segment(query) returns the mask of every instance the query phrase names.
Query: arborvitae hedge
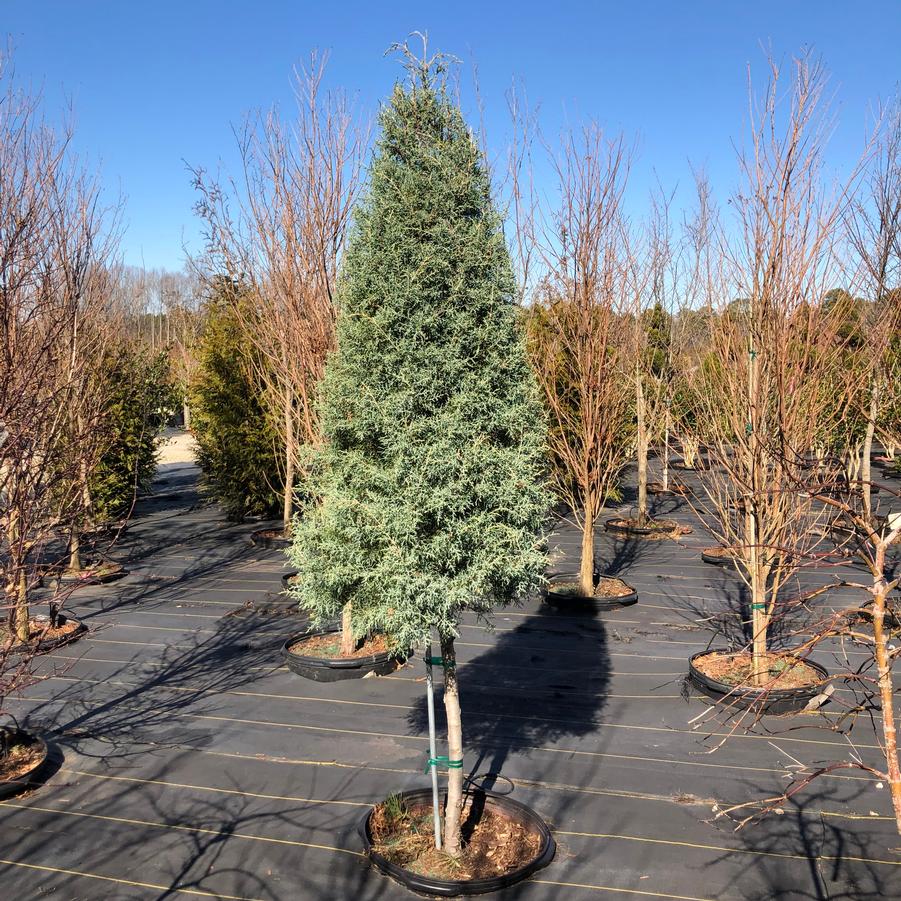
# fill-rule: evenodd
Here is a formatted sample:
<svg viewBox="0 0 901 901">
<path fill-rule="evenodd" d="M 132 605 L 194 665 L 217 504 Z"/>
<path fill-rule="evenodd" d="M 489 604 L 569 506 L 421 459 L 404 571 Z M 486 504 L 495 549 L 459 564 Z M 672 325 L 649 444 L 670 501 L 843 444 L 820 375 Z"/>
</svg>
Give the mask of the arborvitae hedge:
<svg viewBox="0 0 901 901">
<path fill-rule="evenodd" d="M 236 304 L 247 303 L 238 286 L 225 278 L 215 281 L 204 312 L 205 322 L 198 350 L 199 371 L 189 390 L 193 432 L 198 444 L 198 458 L 209 491 L 223 507 L 230 518 L 238 519 L 247 515 L 275 515 L 280 503 L 276 436 L 262 404 L 262 386 L 252 364 L 252 348 L 246 338 Z"/>
<path fill-rule="evenodd" d="M 109 351 L 104 359 L 102 377 L 107 386 L 109 400 L 106 406 L 103 426 L 107 437 L 99 464 L 91 476 L 90 489 L 94 519 L 100 523 L 128 514 L 137 492 L 148 489 L 155 475 L 160 431 L 173 407 L 174 393 L 166 354 L 136 347 L 129 341 Z"/>
</svg>

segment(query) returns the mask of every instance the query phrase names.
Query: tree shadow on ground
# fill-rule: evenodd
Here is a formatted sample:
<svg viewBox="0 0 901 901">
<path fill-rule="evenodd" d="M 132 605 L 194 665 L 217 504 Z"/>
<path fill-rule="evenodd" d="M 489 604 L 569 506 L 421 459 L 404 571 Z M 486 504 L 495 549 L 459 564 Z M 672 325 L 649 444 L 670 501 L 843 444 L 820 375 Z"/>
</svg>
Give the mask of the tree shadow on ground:
<svg viewBox="0 0 901 901">
<path fill-rule="evenodd" d="M 478 755 L 469 772 L 469 778 L 487 790 L 494 790 L 505 775 L 504 770 L 512 755 L 526 755 L 566 737 L 583 737 L 595 732 L 606 703 L 611 670 L 604 622 L 594 617 L 549 616 L 535 612 L 514 628 L 497 632 L 495 642 L 489 650 L 460 665 L 458 674 L 463 712 L 464 745 Z M 428 724 L 425 696 L 416 701 L 407 721 L 416 732 L 427 732 Z M 436 685 L 436 713 L 439 738 L 447 731 L 439 691 Z"/>
<path fill-rule="evenodd" d="M 734 822 L 728 819 L 716 820 L 720 829 L 730 835 L 730 844 L 738 840 L 748 862 L 737 874 L 736 887 L 747 901 L 767 901 L 774 898 L 795 898 L 807 901 L 868 901 L 899 896 L 901 892 L 901 857 L 897 852 L 898 836 L 893 824 L 874 818 L 863 827 L 857 826 L 843 814 L 850 807 L 868 811 L 873 802 L 871 785 L 866 781 L 822 780 L 783 805 L 781 814 L 773 813 L 734 832 Z M 759 784 L 748 795 L 762 798 L 782 790 L 779 786 Z M 735 856 L 729 851 L 707 864 L 711 868 Z"/>
</svg>

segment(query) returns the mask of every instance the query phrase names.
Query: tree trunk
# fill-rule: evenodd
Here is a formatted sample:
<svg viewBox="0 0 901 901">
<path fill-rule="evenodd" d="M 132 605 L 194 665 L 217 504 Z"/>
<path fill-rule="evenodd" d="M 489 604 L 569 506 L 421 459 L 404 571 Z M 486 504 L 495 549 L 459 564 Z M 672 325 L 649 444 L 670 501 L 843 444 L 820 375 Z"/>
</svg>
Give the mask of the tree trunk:
<svg viewBox="0 0 901 901">
<path fill-rule="evenodd" d="M 885 553 L 885 544 L 879 544 L 876 549 L 873 615 L 874 645 L 881 702 L 884 748 L 890 793 L 898 831 L 901 835 L 901 766 L 899 762 L 895 718 L 893 706 L 894 694 L 891 663 L 884 626 L 884 621 L 886 610 L 886 585 L 884 577 Z"/>
<path fill-rule="evenodd" d="M 285 427 L 285 477 L 283 507 L 283 526 L 286 533 L 290 530 L 293 502 L 295 445 L 293 413 L 293 396 L 290 388 L 285 389 L 285 407 L 284 411 Z"/>
<path fill-rule="evenodd" d="M 447 724 L 447 736 L 448 760 L 452 763 L 463 760 L 462 724 L 454 645 L 454 638 L 441 638 L 444 679 L 444 702 Z M 452 857 L 458 857 L 461 852 L 461 835 L 460 831 L 463 795 L 463 767 L 450 765 L 448 769 L 447 797 L 444 826 L 444 852 Z"/>
<path fill-rule="evenodd" d="M 637 372 L 636 377 L 637 440 L 638 488 L 638 526 L 644 526 L 648 519 L 647 482 L 648 439 L 647 434 L 645 397 L 641 375 Z"/>
<path fill-rule="evenodd" d="M 78 528 L 73 528 L 70 539 L 69 546 L 69 560 L 68 567 L 70 571 L 75 572 L 81 571 L 82 567 L 80 552 L 80 534 Z"/>
<path fill-rule="evenodd" d="M 22 642 L 27 642 L 30 636 L 28 595 L 26 574 L 24 564 L 19 568 L 18 583 L 18 589 L 16 595 L 16 635 L 18 640 Z"/>
<path fill-rule="evenodd" d="M 583 597 L 591 597 L 594 593 L 594 529 L 595 519 L 594 502 L 592 498 L 587 498 L 584 505 L 579 580 L 579 590 Z"/>
<path fill-rule="evenodd" d="M 870 384 L 870 400 L 861 462 L 860 477 L 860 489 L 864 514 L 869 524 L 872 514 L 872 507 L 870 486 L 871 480 L 871 456 L 879 399 L 879 388 L 878 381 L 875 377 Z"/>
<path fill-rule="evenodd" d="M 670 449 L 671 411 L 669 398 L 666 405 L 665 416 L 664 445 L 662 483 L 664 491 L 668 491 L 669 475 Z"/>
<path fill-rule="evenodd" d="M 183 424 L 184 430 L 189 431 L 191 427 L 191 411 L 187 399 L 183 399 Z"/>
<path fill-rule="evenodd" d="M 342 657 L 350 657 L 353 653 L 355 649 L 355 643 L 353 635 L 352 622 L 352 602 L 347 602 L 344 606 L 342 612 L 342 624 L 340 653 Z"/>
</svg>

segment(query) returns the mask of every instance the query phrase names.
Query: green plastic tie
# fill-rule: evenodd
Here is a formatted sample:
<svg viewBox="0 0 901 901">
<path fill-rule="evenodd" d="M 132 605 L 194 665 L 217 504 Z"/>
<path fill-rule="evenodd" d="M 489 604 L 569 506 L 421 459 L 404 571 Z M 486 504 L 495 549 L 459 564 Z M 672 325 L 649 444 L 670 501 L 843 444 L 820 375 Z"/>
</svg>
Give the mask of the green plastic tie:
<svg viewBox="0 0 901 901">
<path fill-rule="evenodd" d="M 430 665 L 443 665 L 444 661 L 443 657 L 439 656 L 425 656 L 424 659 L 425 662 Z"/>
<path fill-rule="evenodd" d="M 752 349 L 749 352 L 751 359 L 752 359 L 756 358 L 757 354 L 756 350 Z"/>
<path fill-rule="evenodd" d="M 766 603 L 757 602 L 751 604 L 751 610 L 766 610 Z"/>
<path fill-rule="evenodd" d="M 443 764 L 449 769 L 463 769 L 463 760 L 451 760 L 445 756 L 439 756 L 434 758 L 428 758 L 424 772 L 427 773 L 432 766 L 436 767 Z"/>
</svg>

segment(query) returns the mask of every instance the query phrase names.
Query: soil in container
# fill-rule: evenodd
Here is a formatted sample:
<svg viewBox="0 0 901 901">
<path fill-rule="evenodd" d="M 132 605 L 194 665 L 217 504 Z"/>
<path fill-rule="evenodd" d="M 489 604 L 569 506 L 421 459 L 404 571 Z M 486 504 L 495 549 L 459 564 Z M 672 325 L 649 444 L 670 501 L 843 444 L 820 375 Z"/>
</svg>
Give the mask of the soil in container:
<svg viewBox="0 0 901 901">
<path fill-rule="evenodd" d="M 46 754 L 46 748 L 41 743 L 19 743 L 12 746 L 6 756 L 0 758 L 0 784 L 18 779 L 27 774 L 43 761 Z"/>
<path fill-rule="evenodd" d="M 791 653 L 781 652 L 768 652 L 764 659 L 765 671 L 765 686 L 756 686 L 753 682 L 753 657 L 747 653 L 718 653 L 714 652 L 696 658 L 693 662 L 695 668 L 709 678 L 733 688 L 780 690 L 806 688 L 820 684 L 824 681 L 822 673 L 817 669 Z"/>
<path fill-rule="evenodd" d="M 55 627 L 51 626 L 48 618 L 29 618 L 29 632 L 30 638 L 26 645 L 31 646 L 39 640 L 41 646 L 48 644 L 65 643 L 65 639 L 74 637 L 76 633 L 84 631 L 85 627 L 80 621 L 66 618 L 61 616 L 59 624 Z M 4 644 L 9 635 L 8 625 L 4 622 L 0 627 L 0 644 Z M 17 641 L 11 646 L 10 651 L 14 651 L 24 646 L 22 642 Z"/>
<path fill-rule="evenodd" d="M 418 875 L 443 880 L 467 881 L 502 876 L 517 870 L 537 858 L 541 844 L 541 835 L 498 810 L 481 809 L 473 816 L 471 802 L 465 804 L 461 818 L 463 847 L 460 857 L 452 858 L 434 846 L 432 806 L 408 805 L 397 798 L 390 798 L 375 807 L 369 822 L 373 851 L 392 863 Z"/>
<path fill-rule="evenodd" d="M 292 653 L 300 655 L 325 659 L 352 659 L 385 653 L 390 649 L 387 640 L 383 635 L 370 636 L 361 643 L 350 656 L 341 654 L 341 637 L 340 632 L 332 632 L 299 639 L 291 644 L 288 649 Z"/>
<path fill-rule="evenodd" d="M 688 486 L 682 483 L 678 483 L 670 481 L 667 487 L 664 487 L 663 482 L 653 481 L 647 483 L 647 490 L 649 494 L 656 495 L 671 494 L 683 496 L 688 493 Z"/>
<path fill-rule="evenodd" d="M 288 532 L 283 528 L 269 528 L 267 529 L 258 529 L 251 533 L 250 538 L 251 542 L 258 546 L 269 548 L 280 548 L 289 546 L 291 542 L 290 532 Z"/>
<path fill-rule="evenodd" d="M 78 570 L 65 569 L 60 575 L 60 581 L 66 583 L 100 584 L 114 580 L 126 574 L 126 570 L 116 563 L 104 562 Z"/>
<path fill-rule="evenodd" d="M 607 520 L 605 524 L 606 531 L 654 540 L 673 538 L 692 533 L 691 527 L 682 525 L 675 520 L 669 519 L 649 519 L 642 523 L 636 517 L 614 517 Z"/>
</svg>

